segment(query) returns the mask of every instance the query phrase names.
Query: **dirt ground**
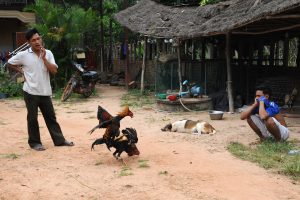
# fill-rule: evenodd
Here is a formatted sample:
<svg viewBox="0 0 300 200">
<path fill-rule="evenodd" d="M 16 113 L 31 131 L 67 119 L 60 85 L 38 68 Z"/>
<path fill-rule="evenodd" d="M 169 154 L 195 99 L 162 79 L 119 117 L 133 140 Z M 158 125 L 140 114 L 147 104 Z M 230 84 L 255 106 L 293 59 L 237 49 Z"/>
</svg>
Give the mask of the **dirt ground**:
<svg viewBox="0 0 300 200">
<path fill-rule="evenodd" d="M 235 158 L 226 149 L 227 144 L 232 141 L 237 141 L 246 144 L 256 141 L 257 138 L 244 121 L 239 120 L 239 114 L 225 114 L 223 120 L 212 122 L 206 112 L 196 113 L 171 113 L 159 111 L 155 108 L 131 108 L 134 114 L 134 118 L 125 117 L 121 122 L 121 128 L 133 127 L 137 130 L 139 138 L 138 147 L 141 153 L 139 156 L 128 157 L 125 153 L 121 154 L 129 170 L 130 175 L 124 176 L 124 164 L 114 158 L 104 145 L 95 145 L 95 152 L 90 149 L 92 142 L 97 138 L 101 137 L 104 131 L 99 129 L 91 135 L 86 133 L 97 124 L 96 114 L 98 105 L 104 106 L 112 115 L 120 111 L 120 98 L 126 91 L 120 87 L 99 86 L 97 89 L 99 96 L 80 100 L 71 99 L 65 103 L 54 101 L 57 117 L 66 138 L 75 142 L 75 147 L 54 147 L 51 139 L 42 117 L 39 115 L 40 128 L 42 141 L 47 151 L 39 152 L 30 149 L 27 143 L 26 110 L 23 100 L 0 100 L 0 132 L 1 136 L 0 155 L 0 199 L 25 199 L 36 200 L 55 199 L 59 200 L 70 199 L 89 199 L 94 200 L 101 199 L 148 199 L 167 200 L 171 199 L 182 200 L 196 199 L 211 200 L 255 200 L 269 200 L 282 199 L 296 200 L 300 199 L 300 183 L 292 180 L 287 177 L 259 167 L 255 164 Z M 160 128 L 169 122 L 184 118 L 209 121 L 217 130 L 217 134 L 213 135 L 193 135 L 182 133 L 171 133 L 161 132 Z M 291 133 L 290 138 L 300 138 L 299 119 L 286 118 L 287 122 L 290 127 Z M 141 167 L 140 160 L 146 160 L 149 167 Z M 18 157 L 12 160 L 13 155 Z"/>
</svg>

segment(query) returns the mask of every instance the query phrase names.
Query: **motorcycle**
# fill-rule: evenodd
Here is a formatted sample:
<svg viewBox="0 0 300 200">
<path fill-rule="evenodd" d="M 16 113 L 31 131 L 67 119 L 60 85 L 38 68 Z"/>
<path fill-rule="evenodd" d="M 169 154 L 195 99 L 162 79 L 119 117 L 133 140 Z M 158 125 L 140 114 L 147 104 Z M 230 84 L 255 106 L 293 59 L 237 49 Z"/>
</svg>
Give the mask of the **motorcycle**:
<svg viewBox="0 0 300 200">
<path fill-rule="evenodd" d="M 80 64 L 78 62 L 72 61 L 72 67 L 73 65 L 76 69 L 75 73 L 73 74 L 72 75 L 65 88 L 62 94 L 61 99 L 62 102 L 66 101 L 71 95 L 73 91 L 74 92 L 80 94 L 87 98 L 88 97 L 93 93 L 96 84 L 99 79 L 99 74 L 95 71 L 88 71 Z M 84 57 L 86 56 L 82 57 L 80 58 L 86 58 Z"/>
<path fill-rule="evenodd" d="M 201 87 L 195 84 L 192 84 L 187 81 L 189 80 L 186 80 L 181 84 L 187 88 L 187 91 L 184 91 L 179 94 L 180 97 L 186 97 L 184 96 L 195 97 L 200 97 L 202 96 L 201 92 Z"/>
</svg>

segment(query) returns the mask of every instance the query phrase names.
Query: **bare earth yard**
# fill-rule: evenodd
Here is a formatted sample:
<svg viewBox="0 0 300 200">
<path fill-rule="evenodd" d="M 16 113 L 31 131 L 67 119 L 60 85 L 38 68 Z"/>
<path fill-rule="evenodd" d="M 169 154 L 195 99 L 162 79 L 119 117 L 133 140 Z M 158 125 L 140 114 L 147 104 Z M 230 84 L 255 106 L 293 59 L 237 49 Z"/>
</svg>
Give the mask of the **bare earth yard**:
<svg viewBox="0 0 300 200">
<path fill-rule="evenodd" d="M 128 167 L 116 160 L 103 144 L 95 146 L 95 151 L 90 151 L 90 146 L 95 139 L 102 136 L 104 129 L 98 130 L 91 135 L 86 133 L 97 124 L 96 114 L 98 105 L 102 105 L 112 114 L 116 114 L 121 110 L 120 99 L 125 92 L 124 88 L 116 87 L 101 86 L 97 88 L 99 96 L 86 99 L 72 99 L 64 103 L 54 101 L 57 117 L 66 138 L 75 142 L 75 147 L 54 147 L 51 139 L 42 117 L 40 115 L 41 139 L 47 151 L 39 152 L 30 149 L 27 143 L 26 110 L 23 100 L 0 100 L 0 132 L 1 136 L 0 155 L 0 200 L 25 199 L 36 200 L 55 199 L 59 200 L 70 199 L 89 199 L 94 200 L 101 199 L 148 199 L 167 200 L 171 199 L 182 200 L 196 199 L 211 200 L 274 200 L 278 199 L 300 200 L 300 183 L 292 180 L 287 177 L 259 167 L 255 164 L 235 158 L 226 149 L 227 144 L 234 140 L 246 144 L 256 141 L 257 138 L 244 121 L 239 120 L 239 114 L 225 114 L 224 119 L 219 121 L 211 121 L 207 113 L 169 113 L 147 108 L 131 108 L 134 114 L 134 118 L 124 118 L 121 122 L 121 128 L 133 127 L 137 130 L 139 138 L 138 147 L 141 153 L 139 156 L 127 157 L 126 153 L 121 154 Z M 161 132 L 160 128 L 169 122 L 184 118 L 209 121 L 217 130 L 217 134 L 213 135 L 203 135 L 199 136 L 180 133 L 171 133 Z M 290 138 L 300 138 L 299 119 L 286 118 L 287 122 L 290 127 L 291 133 Z M 150 167 L 141 167 L 141 160 L 147 163 Z"/>
</svg>

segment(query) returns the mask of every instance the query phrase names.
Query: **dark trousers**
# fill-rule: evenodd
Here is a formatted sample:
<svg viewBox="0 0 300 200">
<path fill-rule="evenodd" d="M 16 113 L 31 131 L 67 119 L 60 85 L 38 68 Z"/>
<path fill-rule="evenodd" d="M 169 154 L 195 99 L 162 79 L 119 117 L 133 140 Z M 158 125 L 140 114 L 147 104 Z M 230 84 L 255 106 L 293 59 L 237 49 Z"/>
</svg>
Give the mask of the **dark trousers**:
<svg viewBox="0 0 300 200">
<path fill-rule="evenodd" d="M 60 127 L 58 123 L 57 122 L 53 105 L 50 96 L 40 96 L 28 94 L 27 92 L 24 92 L 24 99 L 26 104 L 27 110 L 27 118 L 28 136 L 29 134 L 28 142 L 30 147 L 32 147 L 38 144 L 42 144 L 41 142 L 40 135 L 38 119 L 38 108 L 39 108 L 42 114 L 53 141 L 54 145 L 61 145 L 65 140 Z"/>
</svg>

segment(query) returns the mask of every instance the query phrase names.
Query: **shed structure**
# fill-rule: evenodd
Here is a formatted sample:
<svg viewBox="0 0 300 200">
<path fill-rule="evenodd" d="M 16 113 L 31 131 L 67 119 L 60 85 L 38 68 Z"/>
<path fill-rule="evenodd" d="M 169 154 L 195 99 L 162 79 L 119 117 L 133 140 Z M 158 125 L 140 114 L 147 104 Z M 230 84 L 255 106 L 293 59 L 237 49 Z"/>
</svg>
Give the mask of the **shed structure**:
<svg viewBox="0 0 300 200">
<path fill-rule="evenodd" d="M 116 14 L 115 17 L 122 25 L 133 31 L 149 37 L 167 39 L 172 38 L 180 43 L 181 51 L 184 51 L 183 55 L 188 52 L 189 47 L 192 47 L 192 53 L 199 48 L 202 55 L 199 60 L 193 58 L 193 54 L 189 62 L 199 67 L 193 67 L 190 74 L 195 75 L 198 69 L 198 73 L 205 71 L 205 76 L 213 76 L 215 80 L 211 80 L 206 83 L 209 90 L 210 84 L 214 84 L 216 90 L 226 89 L 228 94 L 229 104 L 229 111 L 233 112 L 233 99 L 240 93 L 245 103 L 253 101 L 253 94 L 255 85 L 261 82 L 266 82 L 270 83 L 273 90 L 277 92 L 274 97 L 283 104 L 284 94 L 289 94 L 295 86 L 299 91 L 300 63 L 299 49 L 300 23 L 300 0 L 228 0 L 216 4 L 204 6 L 166 6 L 158 3 L 152 0 L 141 0 L 137 4 L 122 11 Z M 211 55 L 208 59 L 206 54 L 208 43 L 211 47 Z M 203 77 L 203 74 L 198 74 L 199 77 Z M 200 45 L 195 45 L 198 41 Z M 183 58 L 181 62 L 186 62 Z"/>
</svg>

